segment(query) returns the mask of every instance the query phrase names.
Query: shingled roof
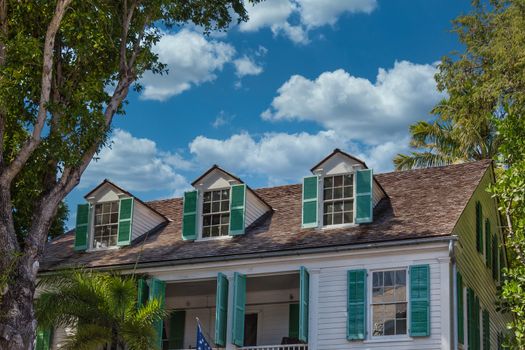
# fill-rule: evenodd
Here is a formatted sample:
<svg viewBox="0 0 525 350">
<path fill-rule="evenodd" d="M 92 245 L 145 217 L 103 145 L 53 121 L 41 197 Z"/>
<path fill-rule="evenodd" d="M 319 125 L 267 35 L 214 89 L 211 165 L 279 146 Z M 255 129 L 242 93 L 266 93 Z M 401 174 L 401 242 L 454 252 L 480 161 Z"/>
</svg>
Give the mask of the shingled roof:
<svg viewBox="0 0 525 350">
<path fill-rule="evenodd" d="M 469 163 L 415 170 L 376 174 L 376 179 L 384 189 L 388 196 L 379 202 L 374 211 L 374 222 L 348 228 L 328 229 L 301 229 L 301 184 L 296 184 L 255 190 L 274 210 L 263 217 L 247 228 L 246 234 L 229 239 L 209 240 L 197 242 L 183 241 L 181 235 L 182 199 L 177 198 L 147 202 L 147 204 L 172 221 L 152 231 L 144 238 L 120 249 L 89 252 L 78 252 L 73 250 L 74 234 L 70 232 L 48 243 L 45 254 L 41 262 L 41 271 L 63 268 L 70 266 L 111 267 L 131 265 L 135 263 L 152 263 L 180 264 L 210 258 L 227 258 L 233 256 L 251 256 L 274 252 L 285 252 L 296 253 L 303 249 L 330 247 L 350 248 L 357 244 L 444 236 L 452 234 L 455 225 L 470 198 L 486 171 L 492 165 L 488 160 Z"/>
</svg>

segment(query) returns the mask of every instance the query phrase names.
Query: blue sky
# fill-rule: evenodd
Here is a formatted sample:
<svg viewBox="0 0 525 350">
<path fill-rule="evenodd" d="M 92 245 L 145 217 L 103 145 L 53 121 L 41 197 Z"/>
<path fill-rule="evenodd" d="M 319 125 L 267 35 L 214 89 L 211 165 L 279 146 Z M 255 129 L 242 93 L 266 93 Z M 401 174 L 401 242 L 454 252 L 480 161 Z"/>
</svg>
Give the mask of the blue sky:
<svg viewBox="0 0 525 350">
<path fill-rule="evenodd" d="M 81 203 L 83 195 L 103 179 L 108 178 L 145 200 L 178 196 L 206 169 L 216 163 L 241 177 L 253 188 L 297 182 L 308 173 L 309 168 L 337 146 L 363 159 L 377 172 L 392 171 L 391 158 L 398 153 L 407 151 L 408 126 L 416 120 L 430 118 L 428 112 L 442 96 L 437 92 L 433 78 L 437 64 L 443 55 L 461 48 L 454 34 L 450 32 L 452 19 L 469 10 L 470 2 L 466 0 L 269 0 L 249 9 L 251 21 L 231 28 L 228 32 L 205 37 L 198 29 L 190 26 L 166 34 L 156 48 L 162 61 L 168 64 L 168 76 L 147 75 L 141 80 L 146 89 L 141 94 L 130 93 L 126 116 L 116 116 L 112 138 L 114 144 L 99 155 L 100 159 L 89 166 L 80 184 L 67 198 L 71 211 L 70 226 L 74 219 L 76 204 Z"/>
</svg>

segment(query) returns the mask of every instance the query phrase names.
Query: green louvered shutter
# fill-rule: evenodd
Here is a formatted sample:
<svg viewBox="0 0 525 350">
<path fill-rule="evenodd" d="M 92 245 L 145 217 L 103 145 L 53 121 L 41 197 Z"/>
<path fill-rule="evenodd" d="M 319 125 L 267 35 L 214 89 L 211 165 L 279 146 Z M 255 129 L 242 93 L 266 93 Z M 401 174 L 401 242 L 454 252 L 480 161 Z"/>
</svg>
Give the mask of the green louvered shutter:
<svg viewBox="0 0 525 350">
<path fill-rule="evenodd" d="M 53 330 L 50 328 L 43 329 L 38 327 L 36 337 L 36 343 L 35 350 L 48 350 L 52 349 L 52 340 Z"/>
<path fill-rule="evenodd" d="M 154 278 L 149 280 L 149 300 L 155 299 L 159 300 L 162 308 L 164 308 L 165 302 L 165 282 Z M 162 348 L 163 338 L 163 320 L 159 320 L 155 322 L 156 338 L 156 342 L 160 348 Z"/>
<path fill-rule="evenodd" d="M 430 312 L 429 308 L 430 300 L 430 276 L 429 265 L 412 265 L 409 270 L 410 276 L 410 314 L 411 318 L 410 323 L 410 335 L 414 337 L 429 336 L 430 334 Z"/>
<path fill-rule="evenodd" d="M 485 222 L 485 245 L 486 257 L 485 255 L 486 263 L 487 268 L 491 268 L 492 260 L 492 248 L 491 246 L 492 242 L 491 227 L 491 223 L 489 219 L 487 218 Z"/>
<path fill-rule="evenodd" d="M 229 234 L 230 236 L 241 235 L 245 233 L 245 217 L 246 195 L 246 185 L 244 184 L 231 185 L 230 204 L 230 219 Z"/>
<path fill-rule="evenodd" d="M 319 176 L 309 176 L 303 178 L 302 199 L 302 227 L 305 228 L 318 227 L 318 188 Z"/>
<path fill-rule="evenodd" d="M 476 247 L 478 252 L 482 253 L 483 251 L 483 215 L 481 203 L 478 200 L 476 203 Z"/>
<path fill-rule="evenodd" d="M 367 272 L 363 269 L 358 270 L 351 270 L 347 272 L 347 340 L 364 340 L 366 337 L 366 281 Z"/>
<path fill-rule="evenodd" d="M 499 245 L 498 240 L 496 234 L 494 234 L 492 240 L 492 276 L 493 280 L 497 281 L 498 277 L 499 264 L 498 249 Z"/>
<path fill-rule="evenodd" d="M 467 317 L 468 339 L 469 349 L 475 350 L 475 327 L 476 329 L 474 310 L 475 305 L 474 304 L 474 293 L 471 288 L 467 288 Z"/>
<path fill-rule="evenodd" d="M 355 223 L 368 223 L 372 222 L 373 218 L 373 204 L 372 200 L 373 182 L 373 174 L 371 169 L 356 170 L 356 214 Z"/>
<path fill-rule="evenodd" d="M 245 314 L 246 292 L 246 276 L 236 272 L 234 275 L 233 308 L 232 341 L 233 344 L 239 346 L 244 346 L 244 332 Z"/>
<path fill-rule="evenodd" d="M 217 346 L 224 347 L 226 346 L 227 315 L 228 303 L 228 293 L 229 283 L 227 278 L 223 273 L 219 273 L 217 277 L 216 307 L 215 335 L 215 343 Z"/>
<path fill-rule="evenodd" d="M 458 341 L 460 344 L 464 344 L 464 308 L 463 285 L 462 276 L 458 270 L 456 274 L 457 282 L 456 280 L 457 294 L 457 320 L 458 324 L 457 325 Z"/>
<path fill-rule="evenodd" d="M 118 234 L 117 245 L 122 246 L 128 245 L 131 243 L 132 231 L 133 211 L 133 207 L 134 203 L 133 198 L 121 198 L 119 208 L 119 213 Z"/>
<path fill-rule="evenodd" d="M 299 325 L 298 338 L 300 341 L 307 342 L 308 340 L 308 334 L 309 312 L 309 273 L 305 267 L 300 267 L 300 280 L 299 303 Z"/>
<path fill-rule="evenodd" d="M 169 329 L 170 333 L 168 339 L 169 349 L 183 349 L 184 347 L 185 320 L 186 316 L 186 310 L 178 310 L 171 312 L 170 316 L 169 325 Z"/>
<path fill-rule="evenodd" d="M 294 303 L 289 305 L 289 338 L 294 339 L 298 339 L 299 335 L 299 304 Z"/>
<path fill-rule="evenodd" d="M 476 295 L 474 301 L 475 326 L 476 324 L 475 331 L 475 349 L 478 349 L 477 350 L 481 349 L 481 330 L 479 326 L 480 324 L 480 304 L 479 299 Z"/>
<path fill-rule="evenodd" d="M 87 249 L 88 245 L 88 236 L 90 205 L 88 204 L 79 204 L 77 207 L 76 225 L 75 232 L 75 239 L 74 250 L 83 250 Z"/>
<path fill-rule="evenodd" d="M 487 310 L 483 310 L 483 350 L 490 350 L 490 318 L 489 313 Z"/>
<path fill-rule="evenodd" d="M 503 270 L 505 267 L 505 263 L 504 248 L 502 243 L 499 250 L 499 273 L 500 283 L 503 283 L 504 279 L 504 274 Z"/>
<path fill-rule="evenodd" d="M 142 306 L 145 305 L 149 297 L 149 288 L 147 282 L 147 281 L 142 278 L 139 278 L 137 282 L 138 286 L 137 287 L 137 302 L 138 306 Z"/>
<path fill-rule="evenodd" d="M 198 191 L 190 191 L 184 193 L 183 209 L 182 236 L 183 240 L 195 240 L 197 237 L 197 215 Z"/>
</svg>

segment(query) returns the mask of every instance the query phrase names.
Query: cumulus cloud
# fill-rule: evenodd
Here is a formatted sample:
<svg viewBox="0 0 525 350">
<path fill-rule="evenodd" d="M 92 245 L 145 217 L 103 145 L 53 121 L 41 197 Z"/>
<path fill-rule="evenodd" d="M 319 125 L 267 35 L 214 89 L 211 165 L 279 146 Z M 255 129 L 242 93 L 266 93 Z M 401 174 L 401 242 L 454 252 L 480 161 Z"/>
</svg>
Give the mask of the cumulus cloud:
<svg viewBox="0 0 525 350">
<path fill-rule="evenodd" d="M 340 16 L 346 13 L 371 13 L 377 6 L 377 0 L 268 0 L 252 7 L 246 2 L 250 19 L 249 21 L 240 25 L 240 31 L 256 31 L 262 28 L 270 28 L 275 35 L 283 35 L 287 37 L 295 43 L 305 44 L 309 42 L 308 31 L 312 29 L 326 25 L 334 25 Z M 292 23 L 291 17 L 298 17 L 298 23 Z"/>
<path fill-rule="evenodd" d="M 82 177 L 80 188 L 91 187 L 101 182 L 104 178 L 108 178 L 129 191 L 166 191 L 172 194 L 178 194 L 190 187 L 185 177 L 177 173 L 176 169 L 188 169 L 191 165 L 179 155 L 159 150 L 155 142 L 146 138 L 136 138 L 128 132 L 117 128 L 113 133 L 111 139 L 111 146 L 103 149 L 99 155 L 99 159 L 92 161 Z"/>
<path fill-rule="evenodd" d="M 202 34 L 187 29 L 183 29 L 174 34 L 165 34 L 154 48 L 154 52 L 159 55 L 159 60 L 167 65 L 169 73 L 164 75 L 153 74 L 149 72 L 145 74 L 141 81 L 144 87 L 142 98 L 146 99 L 162 101 L 187 90 L 196 85 L 215 80 L 217 72 L 222 70 L 224 65 L 232 60 L 236 52 L 233 46 L 224 42 L 206 39 Z"/>
<path fill-rule="evenodd" d="M 237 77 L 241 78 L 248 75 L 257 75 L 262 74 L 263 70 L 262 66 L 258 65 L 254 60 L 246 55 L 234 60 L 233 63 L 235 67 L 235 72 Z"/>
<path fill-rule="evenodd" d="M 329 130 L 337 130 L 341 135 L 370 144 L 377 144 L 398 138 L 402 135 L 406 135 L 408 125 L 427 116 L 430 110 L 443 96 L 437 91 L 434 76 L 438 64 L 416 64 L 406 61 L 395 62 L 392 69 L 379 69 L 375 83 L 361 77 L 356 77 L 341 69 L 323 73 L 313 81 L 300 75 L 294 75 L 277 90 L 278 95 L 272 100 L 271 107 L 262 113 L 262 119 L 274 121 L 287 120 L 314 121 Z"/>
</svg>

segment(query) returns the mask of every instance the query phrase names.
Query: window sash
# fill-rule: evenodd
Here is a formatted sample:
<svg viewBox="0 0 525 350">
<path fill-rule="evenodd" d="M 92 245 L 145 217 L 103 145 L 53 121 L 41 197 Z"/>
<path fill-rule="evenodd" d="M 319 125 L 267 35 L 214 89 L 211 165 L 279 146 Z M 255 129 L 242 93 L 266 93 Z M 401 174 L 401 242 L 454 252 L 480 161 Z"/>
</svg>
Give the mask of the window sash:
<svg viewBox="0 0 525 350">
<path fill-rule="evenodd" d="M 395 337 L 404 336 L 408 336 L 409 318 L 409 297 L 408 270 L 405 268 L 397 268 L 395 269 L 390 269 L 371 271 L 370 288 L 370 295 L 369 308 L 370 316 L 369 320 L 370 334 L 372 338 Z M 385 313 L 387 306 L 394 306 L 394 318 L 390 318 L 382 317 L 382 334 L 375 334 L 374 319 L 374 308 L 382 307 Z M 387 285 L 386 287 L 392 287 L 392 300 L 385 300 L 385 273 L 394 272 L 394 279 L 391 286 Z M 393 334 L 384 334 L 386 321 L 393 321 Z M 376 288 L 382 288 L 382 301 L 374 301 L 374 289 Z M 404 284 L 397 284 L 397 275 L 399 272 L 403 272 Z M 376 274 L 381 274 L 381 282 L 379 286 L 377 284 L 374 288 L 374 282 L 376 278 Z M 401 295 L 396 293 L 397 286 L 403 286 L 405 290 Z M 399 313 L 404 313 L 404 317 L 397 317 Z M 401 306 L 401 311 L 397 311 L 399 306 Z M 397 333 L 398 326 L 401 330 Z"/>
<path fill-rule="evenodd" d="M 323 179 L 323 226 L 328 226 L 350 224 L 354 223 L 355 209 L 355 200 L 354 196 L 355 188 L 355 179 L 354 174 L 343 174 L 341 175 L 325 176 Z M 336 210 L 337 206 L 341 206 L 340 210 Z M 331 210 L 327 210 L 329 205 L 331 205 Z M 349 204 L 350 208 L 344 208 Z M 339 195 L 336 196 L 336 190 Z"/>
<path fill-rule="evenodd" d="M 207 191 L 203 193 L 202 207 L 202 238 L 207 238 L 225 236 L 229 234 L 230 201 L 230 189 L 222 189 L 218 190 Z M 209 206 L 209 207 L 205 213 L 205 206 Z M 215 205 L 219 208 L 214 210 Z"/>
<path fill-rule="evenodd" d="M 95 204 L 93 227 L 93 233 L 92 244 L 93 248 L 99 248 L 104 247 L 104 248 L 116 246 L 118 237 L 119 209 L 119 201 L 113 201 L 109 202 L 104 202 Z"/>
</svg>

